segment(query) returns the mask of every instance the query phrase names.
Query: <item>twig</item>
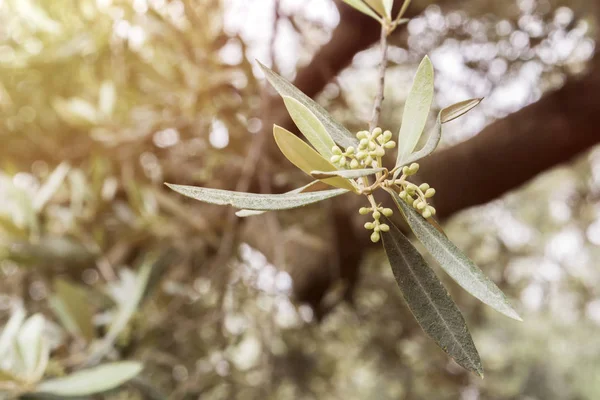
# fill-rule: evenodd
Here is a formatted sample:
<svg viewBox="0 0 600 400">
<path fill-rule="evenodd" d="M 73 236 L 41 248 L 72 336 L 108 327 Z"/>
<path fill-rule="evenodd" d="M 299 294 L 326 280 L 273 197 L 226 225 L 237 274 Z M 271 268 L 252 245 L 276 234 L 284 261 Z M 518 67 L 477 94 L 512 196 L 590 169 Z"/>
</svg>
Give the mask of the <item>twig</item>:
<svg viewBox="0 0 600 400">
<path fill-rule="evenodd" d="M 379 78 L 376 97 L 375 98 L 371 120 L 369 124 L 369 130 L 371 131 L 377 127 L 381 111 L 381 106 L 384 99 L 385 75 L 387 64 L 387 47 L 388 49 L 387 37 L 389 33 L 389 29 L 386 24 L 382 24 L 380 41 L 381 61 L 379 68 Z"/>
</svg>

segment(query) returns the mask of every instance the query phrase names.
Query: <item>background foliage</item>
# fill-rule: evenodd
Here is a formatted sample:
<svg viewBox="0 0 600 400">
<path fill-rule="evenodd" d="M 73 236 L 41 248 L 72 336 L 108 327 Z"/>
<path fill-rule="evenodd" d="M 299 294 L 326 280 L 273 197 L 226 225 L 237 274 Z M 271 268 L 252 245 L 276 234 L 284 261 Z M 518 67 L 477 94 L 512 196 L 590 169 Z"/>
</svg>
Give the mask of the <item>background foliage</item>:
<svg viewBox="0 0 600 400">
<path fill-rule="evenodd" d="M 331 204 L 265 216 L 247 227 L 234 224 L 227 209 L 190 202 L 161 186 L 164 181 L 232 189 L 241 180 L 248 153 L 274 117 L 253 58 L 257 57 L 291 79 L 329 37 L 339 18 L 333 1 L 282 1 L 274 24 L 272 1 L 79 1 L 4 0 L 0 5 L 0 139 L 0 313 L 3 325 L 16 305 L 22 303 L 30 314 L 41 312 L 49 322 L 46 329 L 53 349 L 46 375 L 49 379 L 100 361 L 139 360 L 145 368 L 137 378 L 104 398 L 227 398 L 594 399 L 600 391 L 600 341 L 596 333 L 600 322 L 599 220 L 600 154 L 596 147 L 496 201 L 461 213 L 445 223 L 446 232 L 518 304 L 525 323 L 508 322 L 447 282 L 468 323 L 487 370 L 484 381 L 463 372 L 421 333 L 403 302 L 381 251 L 365 257 L 351 303 L 339 301 L 342 283 L 327 292 L 331 310 L 323 316 L 293 298 L 297 283 L 312 280 L 293 265 L 299 259 L 309 266 L 316 255 L 328 251 L 323 239 L 330 233 Z M 476 134 L 482 127 L 532 102 L 584 71 L 595 49 L 594 2 L 524 0 L 493 3 L 473 0 L 459 3 L 451 12 L 432 4 L 408 25 L 391 50 L 383 124 L 397 132 L 403 103 L 418 62 L 426 52 L 436 66 L 436 105 L 441 107 L 466 98 L 485 96 L 484 104 L 446 130 L 442 145 L 453 146 Z M 376 49 L 357 54 L 352 64 L 318 96 L 321 103 L 353 129 L 364 129 L 375 89 Z M 69 328 L 53 303 L 64 280 L 81 290 L 93 316 L 93 327 Z M 256 192 L 306 184 L 306 177 L 265 149 L 260 156 L 278 172 L 250 186 Z M 148 283 L 140 286 L 144 271 L 149 271 Z"/>
</svg>

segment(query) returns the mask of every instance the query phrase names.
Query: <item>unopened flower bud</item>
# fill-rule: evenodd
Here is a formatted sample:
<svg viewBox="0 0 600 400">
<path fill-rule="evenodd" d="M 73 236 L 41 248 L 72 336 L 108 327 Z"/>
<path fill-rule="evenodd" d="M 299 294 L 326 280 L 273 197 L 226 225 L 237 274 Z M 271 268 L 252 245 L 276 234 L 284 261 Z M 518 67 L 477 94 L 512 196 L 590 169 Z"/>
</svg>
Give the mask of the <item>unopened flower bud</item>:
<svg viewBox="0 0 600 400">
<path fill-rule="evenodd" d="M 410 173 L 409 167 L 405 166 L 402 169 L 402 173 L 405 175 L 409 175 Z"/>
<path fill-rule="evenodd" d="M 385 150 L 382 148 L 380 147 L 375 150 L 375 155 L 378 157 L 383 157 L 385 154 Z"/>
<path fill-rule="evenodd" d="M 373 129 L 372 134 L 374 138 L 376 138 L 382 134 L 382 129 L 379 127 L 375 127 L 377 128 Z"/>
<path fill-rule="evenodd" d="M 431 188 L 430 188 L 426 190 L 425 195 L 426 198 L 430 198 L 434 196 L 436 192 L 435 189 Z"/>
<path fill-rule="evenodd" d="M 354 154 L 355 150 L 355 148 L 351 146 L 346 149 L 346 153 L 347 155 L 351 155 Z"/>
<path fill-rule="evenodd" d="M 430 206 L 428 206 L 427 209 L 432 215 L 435 215 L 436 213 L 436 209 L 434 207 Z"/>
<path fill-rule="evenodd" d="M 375 220 L 379 220 L 380 216 L 381 218 L 381 213 L 378 211 L 374 211 L 372 215 Z"/>
<path fill-rule="evenodd" d="M 370 237 L 372 242 L 375 243 L 377 243 L 380 239 L 380 234 L 377 232 L 373 232 Z"/>
<path fill-rule="evenodd" d="M 419 168 L 419 164 L 415 163 L 412 163 L 409 168 L 410 170 L 411 175 L 416 174 L 418 172 Z"/>
<path fill-rule="evenodd" d="M 346 157 L 344 156 L 342 156 L 339 161 L 339 163 L 341 166 L 345 166 L 347 161 Z"/>
<path fill-rule="evenodd" d="M 373 159 L 370 155 L 368 156 L 367 157 L 365 161 L 365 165 L 369 166 L 373 163 Z"/>
<path fill-rule="evenodd" d="M 359 149 L 362 148 L 362 149 L 367 148 L 367 147 L 369 144 L 369 140 L 367 139 L 361 139 L 359 143 Z"/>
<path fill-rule="evenodd" d="M 419 188 L 422 192 L 426 192 L 430 187 L 429 184 L 425 183 L 424 183 L 420 185 Z"/>
<path fill-rule="evenodd" d="M 389 141 L 385 143 L 384 146 L 387 149 L 391 149 L 395 148 L 396 144 L 394 141 Z"/>
<path fill-rule="evenodd" d="M 425 209 L 427 210 L 423 211 L 422 216 L 427 219 L 428 217 L 429 219 L 432 215 L 431 211 L 429 209 Z"/>
<path fill-rule="evenodd" d="M 425 209 L 426 205 L 426 203 L 422 202 L 422 201 L 418 203 L 416 207 L 418 210 L 422 210 Z"/>
<path fill-rule="evenodd" d="M 356 158 L 360 160 L 361 160 L 367 157 L 367 153 L 363 151 L 359 151 L 356 155 Z"/>
<path fill-rule="evenodd" d="M 375 226 L 373 222 L 368 222 L 364 224 L 365 229 L 372 230 L 373 230 Z"/>
<path fill-rule="evenodd" d="M 388 142 L 391 138 L 392 136 L 392 132 L 388 130 L 385 130 L 383 134 L 383 138 L 384 142 Z"/>
<path fill-rule="evenodd" d="M 402 191 L 399 193 L 399 197 L 403 200 L 406 200 L 407 196 L 407 192 L 406 191 Z"/>
<path fill-rule="evenodd" d="M 379 228 L 382 232 L 388 232 L 390 229 L 389 225 L 385 224 L 381 224 L 380 223 Z"/>
<path fill-rule="evenodd" d="M 331 155 L 330 161 L 335 164 L 336 163 L 340 160 L 341 156 L 339 155 L 333 155 L 332 157 Z"/>
<path fill-rule="evenodd" d="M 351 164 L 350 162 L 350 166 L 352 169 L 356 169 L 360 167 L 360 165 L 357 159 L 352 159 Z"/>
<path fill-rule="evenodd" d="M 389 208 L 383 208 L 383 210 L 381 211 L 384 216 L 389 217 L 393 215 L 393 210 Z"/>
<path fill-rule="evenodd" d="M 366 131 L 359 131 L 356 135 L 357 138 L 359 139 L 363 139 L 367 138 L 368 134 L 368 132 Z"/>
<path fill-rule="evenodd" d="M 378 147 L 377 146 L 375 143 L 371 141 L 371 142 L 368 143 L 368 146 L 369 150 L 373 151 L 374 150 Z"/>
<path fill-rule="evenodd" d="M 364 215 L 368 214 L 371 210 L 370 208 L 365 207 L 361 207 L 359 210 L 359 214 Z"/>
<path fill-rule="evenodd" d="M 341 149 L 337 146 L 333 146 L 331 150 L 333 154 L 337 155 L 341 155 L 342 153 Z"/>
</svg>

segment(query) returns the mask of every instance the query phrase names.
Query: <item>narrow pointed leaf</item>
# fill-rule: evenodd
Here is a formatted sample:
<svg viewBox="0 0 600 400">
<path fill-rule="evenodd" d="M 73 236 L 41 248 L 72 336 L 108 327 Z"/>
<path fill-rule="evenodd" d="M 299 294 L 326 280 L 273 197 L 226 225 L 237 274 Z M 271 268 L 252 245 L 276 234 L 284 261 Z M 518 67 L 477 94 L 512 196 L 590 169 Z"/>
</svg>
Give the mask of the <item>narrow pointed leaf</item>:
<svg viewBox="0 0 600 400">
<path fill-rule="evenodd" d="M 481 103 L 484 98 L 476 98 L 467 100 L 457 103 L 445 108 L 441 112 L 440 119 L 442 124 L 449 122 L 465 114 Z"/>
<path fill-rule="evenodd" d="M 394 192 L 394 200 L 402 212 L 408 224 L 415 235 L 441 266 L 461 287 L 478 299 L 501 313 L 511 318 L 522 321 L 518 314 L 511 306 L 502 291 L 459 249 L 445 236 L 429 223 L 416 211 L 402 200 Z"/>
<path fill-rule="evenodd" d="M 385 12 L 385 15 L 390 19 L 393 17 L 391 16 L 394 0 L 382 0 Z"/>
<path fill-rule="evenodd" d="M 451 357 L 460 365 L 466 369 L 483 376 L 483 370 L 479 356 L 465 322 L 459 310 L 435 274 L 427 264 L 421 255 L 401 232 L 391 221 L 385 220 L 390 227 L 389 232 L 382 233 L 383 245 L 394 275 L 409 308 L 424 331 Z"/>
<path fill-rule="evenodd" d="M 398 146 L 397 165 L 404 163 L 404 160 L 408 158 L 415 148 L 425 127 L 433 99 L 434 91 L 434 73 L 433 66 L 429 58 L 425 56 L 418 68 L 413 84 L 406 101 L 400 130 L 398 140 Z"/>
<path fill-rule="evenodd" d="M 334 142 L 345 148 L 352 146 L 357 147 L 358 141 L 355 136 L 350 133 L 345 127 L 331 117 L 329 113 L 321 106 L 303 93 L 291 83 L 258 61 L 259 65 L 265 74 L 266 78 L 282 97 L 287 96 L 296 100 L 309 109 L 323 125 L 328 133 L 333 138 Z"/>
<path fill-rule="evenodd" d="M 348 179 L 353 179 L 373 175 L 377 173 L 381 172 L 385 170 L 385 168 L 368 168 L 366 169 L 343 170 L 331 171 L 311 171 L 310 175 L 317 179 L 323 179 L 337 176 Z"/>
<path fill-rule="evenodd" d="M 364 0 L 365 4 L 366 3 L 374 10 L 380 15 L 382 16 L 386 15 L 386 10 L 382 0 Z"/>
<path fill-rule="evenodd" d="M 263 210 L 255 210 L 241 209 L 234 214 L 239 217 L 247 217 L 261 215 L 265 213 L 267 211 Z M 316 184 L 322 182 L 317 180 L 310 183 L 302 187 L 286 192 L 286 194 L 301 193 L 316 185 Z"/>
<path fill-rule="evenodd" d="M 208 203 L 220 205 L 230 205 L 238 208 L 254 210 L 283 210 L 296 208 L 322 201 L 346 193 L 347 189 L 336 189 L 317 192 L 290 194 L 274 194 L 270 195 L 264 194 L 247 193 L 199 187 L 169 184 L 165 183 L 168 187 L 177 192 L 191 198 Z"/>
<path fill-rule="evenodd" d="M 368 6 L 361 0 L 343 0 L 344 2 L 350 6 L 366 15 L 367 15 L 379 21 L 380 17 Z"/>
<path fill-rule="evenodd" d="M 22 306 L 18 306 L 13 312 L 10 318 L 4 327 L 0 336 L 0 357 L 4 357 L 6 352 L 12 348 L 15 342 L 15 340 L 24 321 L 26 316 L 26 312 Z"/>
<path fill-rule="evenodd" d="M 311 171 L 318 170 L 328 172 L 337 170 L 337 168 L 313 149 L 301 139 L 285 129 L 275 125 L 273 130 L 274 138 L 279 148 L 289 161 L 304 172 L 310 175 Z M 323 180 L 324 182 L 333 186 L 353 191 L 355 191 L 355 187 L 346 179 L 335 177 Z"/>
<path fill-rule="evenodd" d="M 40 360 L 41 351 L 43 346 L 43 333 L 45 322 L 44 317 L 40 314 L 35 314 L 28 318 L 23 324 L 16 339 L 19 353 L 21 356 L 24 368 L 24 372 L 27 377 L 32 377 L 34 374 Z"/>
<path fill-rule="evenodd" d="M 73 396 L 86 396 L 107 391 L 116 388 L 138 375 L 143 368 L 142 364 L 135 362 L 115 362 L 73 373 L 65 377 L 45 381 L 39 384 L 36 389 L 36 392 L 68 397 Z"/>
<path fill-rule="evenodd" d="M 463 115 L 472 109 L 480 103 L 482 99 L 470 99 L 442 109 L 438 115 L 435 126 L 424 146 L 418 151 L 407 157 L 403 162 L 397 165 L 407 165 L 417 161 L 433 153 L 437 147 L 440 141 L 442 133 L 442 125 L 447 122 L 451 121 Z M 397 169 L 394 175 L 394 179 L 398 176 L 402 169 Z"/>
<path fill-rule="evenodd" d="M 333 154 L 332 149 L 335 145 L 334 141 L 327 132 L 324 126 L 314 114 L 306 107 L 301 103 L 293 98 L 288 96 L 283 96 L 284 103 L 293 121 L 302 133 L 319 153 L 326 158 L 330 158 Z"/>
<path fill-rule="evenodd" d="M 84 289 L 63 279 L 55 279 L 54 284 L 54 289 L 55 293 L 50 299 L 50 304 L 66 329 L 73 335 L 82 337 L 88 340 L 94 339 L 93 313 L 87 300 L 87 296 Z"/>
</svg>

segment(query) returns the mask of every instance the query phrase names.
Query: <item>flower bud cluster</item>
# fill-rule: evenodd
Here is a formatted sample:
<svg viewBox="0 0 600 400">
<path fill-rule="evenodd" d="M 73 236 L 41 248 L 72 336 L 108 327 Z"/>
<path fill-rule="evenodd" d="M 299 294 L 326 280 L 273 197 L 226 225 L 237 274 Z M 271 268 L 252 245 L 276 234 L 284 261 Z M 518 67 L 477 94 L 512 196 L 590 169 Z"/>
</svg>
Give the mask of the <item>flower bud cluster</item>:
<svg viewBox="0 0 600 400">
<path fill-rule="evenodd" d="M 359 140 L 359 144 L 357 150 L 353 147 L 349 147 L 344 151 L 337 146 L 332 147 L 333 156 L 329 160 L 334 164 L 342 168 L 350 169 L 365 168 L 372 166 L 373 162 L 379 159 L 385 155 L 385 149 L 392 149 L 396 146 L 395 142 L 391 140 L 392 134 L 390 131 L 383 131 L 378 127 L 371 132 L 365 131 L 359 131 L 356 136 Z"/>
<path fill-rule="evenodd" d="M 428 218 L 435 215 L 436 211 L 434 207 L 428 204 L 427 199 L 431 198 L 436 194 L 435 189 L 431 188 L 428 183 L 424 183 L 419 186 L 407 181 L 406 178 L 417 173 L 419 169 L 418 163 L 414 163 L 409 166 L 404 166 L 402 170 L 403 174 L 400 180 L 400 184 L 403 190 L 399 192 L 399 197 L 416 210 L 425 218 Z"/>
<path fill-rule="evenodd" d="M 389 217 L 393 214 L 393 210 L 389 208 L 385 208 L 379 206 L 375 207 L 361 207 L 358 212 L 362 215 L 366 215 L 372 212 L 373 222 L 369 222 L 365 223 L 364 227 L 368 230 L 373 230 L 371 237 L 372 242 L 377 243 L 380 239 L 380 232 L 386 232 L 390 229 L 389 225 L 380 222 L 381 215 Z"/>
</svg>

